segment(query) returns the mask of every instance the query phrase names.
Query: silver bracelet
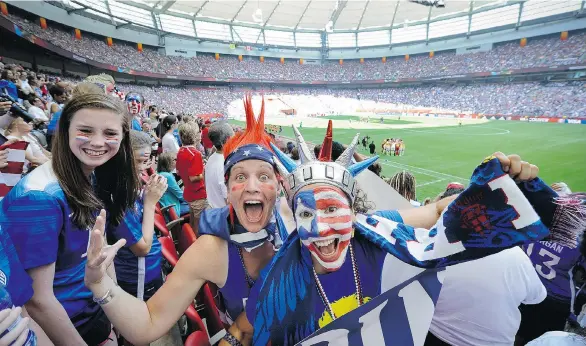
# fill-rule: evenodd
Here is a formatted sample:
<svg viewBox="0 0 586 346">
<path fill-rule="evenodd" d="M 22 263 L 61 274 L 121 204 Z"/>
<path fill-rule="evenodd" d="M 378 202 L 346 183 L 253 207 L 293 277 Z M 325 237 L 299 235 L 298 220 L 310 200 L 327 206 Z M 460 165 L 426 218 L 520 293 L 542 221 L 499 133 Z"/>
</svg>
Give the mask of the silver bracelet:
<svg viewBox="0 0 586 346">
<path fill-rule="evenodd" d="M 93 301 L 101 306 L 106 304 L 110 302 L 113 298 L 112 291 L 112 289 L 109 289 L 105 294 L 105 295 L 100 298 L 93 297 Z"/>
</svg>

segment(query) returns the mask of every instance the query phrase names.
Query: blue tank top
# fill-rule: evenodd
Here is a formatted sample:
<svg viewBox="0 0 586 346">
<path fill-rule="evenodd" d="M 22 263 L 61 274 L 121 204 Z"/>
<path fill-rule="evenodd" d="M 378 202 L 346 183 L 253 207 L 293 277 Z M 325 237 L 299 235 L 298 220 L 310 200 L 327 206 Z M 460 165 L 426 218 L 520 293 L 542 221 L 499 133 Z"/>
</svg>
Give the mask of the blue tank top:
<svg viewBox="0 0 586 346">
<path fill-rule="evenodd" d="M 571 297 L 569 272 L 579 260 L 580 256 L 579 248 L 572 249 L 554 242 L 542 241 L 524 245 L 523 248 L 531 260 L 541 280 L 547 291 L 549 297 L 568 303 L 570 302 Z"/>
<path fill-rule="evenodd" d="M 229 214 L 229 206 L 204 210 L 201 216 L 199 226 L 199 235 L 211 235 L 220 237 L 228 242 L 228 273 L 226 281 L 223 287 L 219 289 L 223 305 L 225 309 L 226 318 L 223 318 L 224 322 L 230 324 L 244 311 L 250 291 L 250 287 L 246 279 L 246 274 L 239 255 L 238 246 L 230 240 L 230 227 L 228 222 Z M 275 239 L 278 243 L 286 233 L 283 222 L 277 212 L 276 215 L 277 230 Z"/>
</svg>

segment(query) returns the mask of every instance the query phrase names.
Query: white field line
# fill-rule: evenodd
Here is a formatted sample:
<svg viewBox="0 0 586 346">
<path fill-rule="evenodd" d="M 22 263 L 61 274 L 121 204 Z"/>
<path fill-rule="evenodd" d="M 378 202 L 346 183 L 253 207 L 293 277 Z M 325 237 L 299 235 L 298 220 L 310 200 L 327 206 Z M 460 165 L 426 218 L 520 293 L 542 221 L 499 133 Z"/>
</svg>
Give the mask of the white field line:
<svg viewBox="0 0 586 346">
<path fill-rule="evenodd" d="M 421 184 L 417 184 L 416 186 L 417 188 L 425 186 L 434 184 L 442 182 L 446 180 L 447 179 L 438 179 L 440 180 L 436 180 L 429 182 L 428 182 Z"/>
<path fill-rule="evenodd" d="M 408 170 L 404 168 L 406 167 L 399 166 L 397 165 L 393 162 L 384 161 L 379 158 L 378 163 L 392 167 L 398 168 L 402 170 Z M 432 173 L 420 171 L 416 172 L 416 173 L 425 175 L 429 176 L 433 178 L 445 178 Z M 411 169 L 407 169 L 414 172 L 416 171 L 412 169 Z"/>
<path fill-rule="evenodd" d="M 454 179 L 467 182 L 469 181 L 469 178 L 465 178 L 436 171 L 431 170 L 415 166 L 394 162 L 390 162 L 386 161 L 381 163 L 389 166 L 393 166 L 399 168 L 406 167 L 402 169 L 413 170 L 413 171 L 417 170 L 421 171 L 421 173 L 434 176 L 436 178 L 445 178 Z"/>
<path fill-rule="evenodd" d="M 503 132 L 483 133 L 468 133 L 456 132 L 452 127 L 448 128 L 433 130 L 421 129 L 423 130 L 415 129 L 409 129 L 405 128 L 400 130 L 413 132 L 418 133 L 428 133 L 451 134 L 463 135 L 476 136 L 484 136 L 499 135 L 503 135 L 510 134 L 510 130 L 499 128 L 494 128 L 488 127 L 487 129 L 497 129 Z M 466 125 L 466 127 L 472 127 L 476 125 Z M 477 127 L 482 127 L 482 125 L 478 125 Z"/>
</svg>

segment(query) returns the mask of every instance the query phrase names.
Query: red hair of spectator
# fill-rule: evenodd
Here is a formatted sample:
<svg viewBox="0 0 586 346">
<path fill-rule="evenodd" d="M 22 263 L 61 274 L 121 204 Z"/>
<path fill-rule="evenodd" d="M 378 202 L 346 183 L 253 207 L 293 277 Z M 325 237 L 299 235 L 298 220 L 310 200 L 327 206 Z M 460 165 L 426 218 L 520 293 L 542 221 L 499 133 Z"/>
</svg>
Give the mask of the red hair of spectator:
<svg viewBox="0 0 586 346">
<path fill-rule="evenodd" d="M 223 152 L 225 158 L 236 149 L 241 146 L 249 144 L 258 144 L 272 151 L 270 144 L 272 140 L 270 136 L 265 132 L 264 125 L 265 104 L 263 96 L 260 112 L 257 120 L 255 116 L 252 105 L 252 98 L 249 93 L 244 100 L 244 107 L 246 118 L 246 127 L 244 131 L 237 133 L 225 143 Z"/>
</svg>

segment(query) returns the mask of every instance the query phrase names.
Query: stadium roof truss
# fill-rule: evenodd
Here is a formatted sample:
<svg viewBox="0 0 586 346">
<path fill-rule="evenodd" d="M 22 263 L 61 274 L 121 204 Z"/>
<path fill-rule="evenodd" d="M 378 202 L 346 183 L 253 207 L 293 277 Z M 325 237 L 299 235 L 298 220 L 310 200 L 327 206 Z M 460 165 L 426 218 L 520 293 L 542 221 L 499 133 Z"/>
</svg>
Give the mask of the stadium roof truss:
<svg viewBox="0 0 586 346">
<path fill-rule="evenodd" d="M 586 0 L 447 0 L 444 8 L 423 5 L 407 0 L 61 0 L 47 2 L 65 8 L 68 12 L 86 15 L 114 24 L 118 28 L 131 25 L 139 30 L 153 31 L 162 36 L 170 34 L 191 37 L 198 40 L 215 41 L 248 45 L 323 49 L 332 48 L 354 48 L 384 46 L 420 41 L 426 41 L 490 30 L 500 27 L 518 27 L 531 23 L 555 19 L 561 19 L 584 14 Z"/>
</svg>

